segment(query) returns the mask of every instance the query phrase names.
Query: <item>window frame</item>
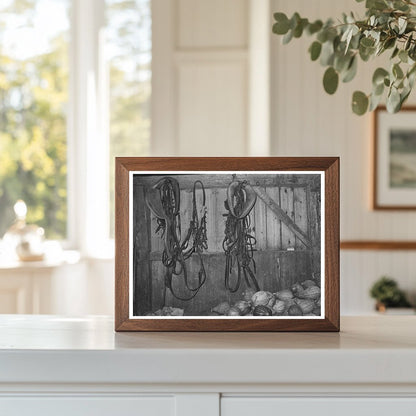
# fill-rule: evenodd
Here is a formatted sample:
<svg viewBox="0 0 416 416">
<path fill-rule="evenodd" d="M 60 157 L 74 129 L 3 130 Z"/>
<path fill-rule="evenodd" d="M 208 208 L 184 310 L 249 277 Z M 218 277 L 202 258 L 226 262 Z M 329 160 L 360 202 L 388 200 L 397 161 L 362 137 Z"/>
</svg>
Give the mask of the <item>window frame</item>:
<svg viewBox="0 0 416 416">
<path fill-rule="evenodd" d="M 84 257 L 107 258 L 114 256 L 114 242 L 110 239 L 109 228 L 102 225 L 109 224 L 109 205 L 108 200 L 109 178 L 108 89 L 108 73 L 105 58 L 105 0 L 72 0 L 71 6 L 70 67 L 69 92 L 69 108 L 67 122 L 67 152 L 68 174 L 67 178 L 68 198 L 68 215 L 66 247 L 79 250 Z"/>
<path fill-rule="evenodd" d="M 78 250 L 83 258 L 108 259 L 114 258 L 114 238 L 110 238 L 110 215 L 109 192 L 110 186 L 109 83 L 109 66 L 106 58 L 106 0 L 69 0 L 69 53 L 68 108 L 66 116 L 67 152 L 67 237 L 59 241 L 65 250 Z"/>
</svg>

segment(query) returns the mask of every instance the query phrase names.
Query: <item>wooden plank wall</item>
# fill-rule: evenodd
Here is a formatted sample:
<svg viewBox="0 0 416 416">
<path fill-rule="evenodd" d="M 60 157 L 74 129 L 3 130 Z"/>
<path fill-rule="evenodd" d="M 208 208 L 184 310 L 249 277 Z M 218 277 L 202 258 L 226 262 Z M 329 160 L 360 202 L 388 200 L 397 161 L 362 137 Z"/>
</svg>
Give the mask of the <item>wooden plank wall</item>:
<svg viewBox="0 0 416 416">
<path fill-rule="evenodd" d="M 320 257 L 319 253 L 320 233 L 319 227 L 320 203 L 319 189 L 314 188 L 312 179 L 310 183 L 287 186 L 264 186 L 265 191 L 279 204 L 286 213 L 314 242 L 314 249 L 308 250 L 286 225 L 281 223 L 273 212 L 258 198 L 250 217 L 252 232 L 256 239 L 256 251 L 254 256 L 257 267 L 257 279 L 262 290 L 275 291 L 291 287 L 295 282 L 307 279 L 320 270 Z M 136 281 L 142 282 L 151 279 L 151 290 L 148 289 L 148 283 L 136 285 L 144 288 L 141 296 L 137 294 L 136 299 L 148 308 L 150 304 L 153 311 L 165 306 L 183 307 L 189 315 L 202 312 L 208 313 L 212 307 L 222 301 L 234 302 L 242 298 L 242 293 L 246 287 L 243 281 L 238 292 L 231 294 L 225 290 L 224 283 L 225 257 L 222 246 L 224 235 L 226 210 L 224 206 L 226 187 L 211 187 L 204 181 L 206 188 L 208 250 L 204 255 L 204 262 L 207 273 L 207 280 L 196 297 L 189 301 L 179 301 L 168 290 L 164 296 L 164 280 L 165 270 L 160 260 L 163 249 L 163 242 L 160 235 L 155 234 L 157 221 L 154 215 L 150 212 L 149 258 L 137 263 Z M 182 238 L 186 233 L 192 213 L 192 189 L 181 189 L 181 208 Z M 188 262 L 188 276 L 191 287 L 197 285 L 199 266 L 198 256 L 194 255 Z M 183 287 L 183 276 L 173 277 L 173 285 L 179 295 L 186 296 L 190 293 Z M 137 181 L 135 195 L 143 195 L 143 186 Z M 138 198 L 137 205 L 148 211 L 143 202 Z M 136 310 L 142 313 L 149 312 L 139 306 Z M 198 207 L 200 207 L 201 192 L 198 192 Z M 145 262 L 150 262 L 150 276 Z M 140 249 L 143 253 L 143 242 Z M 135 293 L 141 293 L 139 288 Z"/>
</svg>

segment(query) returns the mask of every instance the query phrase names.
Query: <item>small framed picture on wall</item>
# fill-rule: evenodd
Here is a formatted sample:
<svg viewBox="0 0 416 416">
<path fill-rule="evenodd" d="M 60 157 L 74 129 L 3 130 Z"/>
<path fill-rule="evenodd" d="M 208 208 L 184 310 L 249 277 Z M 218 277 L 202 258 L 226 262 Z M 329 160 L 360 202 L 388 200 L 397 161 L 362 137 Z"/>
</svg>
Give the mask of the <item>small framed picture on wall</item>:
<svg viewBox="0 0 416 416">
<path fill-rule="evenodd" d="M 393 114 L 388 113 L 385 107 L 380 107 L 374 113 L 374 145 L 373 200 L 373 209 L 380 210 L 405 210 L 416 209 L 416 107 L 405 107 L 399 113 Z"/>
</svg>

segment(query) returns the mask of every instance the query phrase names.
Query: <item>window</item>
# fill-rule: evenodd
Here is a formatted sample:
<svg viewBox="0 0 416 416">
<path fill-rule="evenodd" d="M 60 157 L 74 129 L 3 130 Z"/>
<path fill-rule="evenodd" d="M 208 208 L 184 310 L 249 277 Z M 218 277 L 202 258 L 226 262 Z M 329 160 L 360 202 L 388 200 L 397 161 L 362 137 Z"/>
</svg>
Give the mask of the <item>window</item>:
<svg viewBox="0 0 416 416">
<path fill-rule="evenodd" d="M 110 88 L 109 92 L 110 102 L 110 149 L 110 235 L 114 237 L 114 156 L 141 156 L 149 154 L 150 124 L 151 68 L 151 9 L 150 0 L 107 0 L 106 16 L 107 42 Z"/>
<path fill-rule="evenodd" d="M 45 228 L 47 238 L 69 240 L 71 245 L 91 254 L 91 247 L 96 249 L 93 255 L 97 254 L 99 244 L 113 236 L 114 210 L 114 157 L 128 155 L 148 155 L 150 138 L 151 58 L 151 0 L 3 0 L 0 6 L 0 238 L 13 220 L 13 206 L 17 199 L 23 199 L 28 205 L 28 222 L 35 223 Z"/>
<path fill-rule="evenodd" d="M 68 97 L 68 75 L 69 13 L 70 5 L 68 0 L 35 0 L 31 1 L 3 0 L 0 9 L 0 236 L 2 236 L 14 219 L 13 206 L 17 199 L 24 199 L 28 206 L 28 221 L 44 227 L 48 238 L 57 238 L 62 239 L 66 237 L 67 212 L 67 198 L 66 175 L 67 164 L 66 147 L 66 108 Z M 55 19 L 49 19 L 52 13 Z"/>
</svg>

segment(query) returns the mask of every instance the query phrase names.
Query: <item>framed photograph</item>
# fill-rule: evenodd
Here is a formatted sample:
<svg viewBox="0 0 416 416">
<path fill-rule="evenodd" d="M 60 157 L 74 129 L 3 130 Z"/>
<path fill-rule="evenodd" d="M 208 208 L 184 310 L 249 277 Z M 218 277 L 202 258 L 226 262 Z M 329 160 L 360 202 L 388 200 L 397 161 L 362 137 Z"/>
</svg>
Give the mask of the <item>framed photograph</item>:
<svg viewBox="0 0 416 416">
<path fill-rule="evenodd" d="M 311 158 L 116 158 L 116 208 L 115 331 L 339 331 L 339 159 L 335 157 Z"/>
<path fill-rule="evenodd" d="M 388 113 L 384 107 L 380 107 L 374 113 L 374 146 L 373 209 L 398 210 L 405 210 L 416 209 L 416 107 L 405 107 L 399 113 L 393 114 Z"/>
</svg>

